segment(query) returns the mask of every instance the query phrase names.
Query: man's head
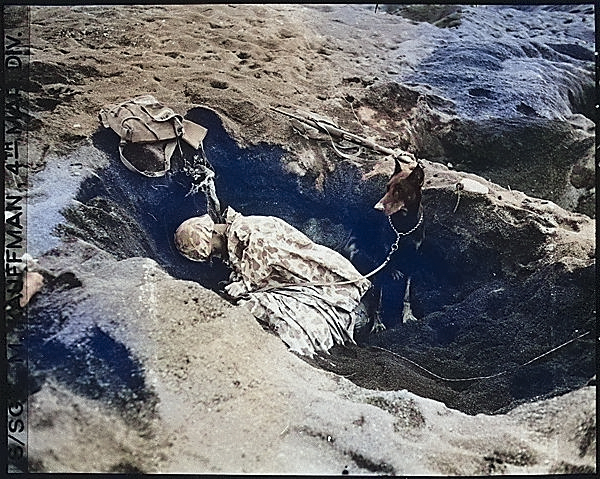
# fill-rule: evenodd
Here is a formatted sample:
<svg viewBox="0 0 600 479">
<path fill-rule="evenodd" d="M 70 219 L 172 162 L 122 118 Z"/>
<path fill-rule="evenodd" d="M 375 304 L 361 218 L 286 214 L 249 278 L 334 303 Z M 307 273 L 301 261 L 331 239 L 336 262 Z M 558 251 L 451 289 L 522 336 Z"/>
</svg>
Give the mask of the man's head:
<svg viewBox="0 0 600 479">
<path fill-rule="evenodd" d="M 211 255 L 212 247 L 212 240 L 214 228 L 214 222 L 207 213 L 205 215 L 197 217 L 193 217 L 183 222 L 178 228 L 175 234 L 175 245 L 180 252 L 189 259 L 195 261 L 207 261 Z"/>
</svg>

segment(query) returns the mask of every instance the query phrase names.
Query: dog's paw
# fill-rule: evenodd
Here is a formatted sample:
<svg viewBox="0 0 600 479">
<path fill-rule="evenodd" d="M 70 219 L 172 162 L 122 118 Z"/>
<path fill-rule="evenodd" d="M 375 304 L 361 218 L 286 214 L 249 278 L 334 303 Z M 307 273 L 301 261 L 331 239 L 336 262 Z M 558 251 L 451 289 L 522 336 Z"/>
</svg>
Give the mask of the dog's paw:
<svg viewBox="0 0 600 479">
<path fill-rule="evenodd" d="M 402 320 L 403 324 L 405 324 L 409 322 L 418 321 L 418 317 L 417 319 L 412 312 L 411 305 L 407 302 L 405 302 L 403 308 L 402 316 Z"/>
<path fill-rule="evenodd" d="M 375 321 L 371 330 L 371 334 L 377 334 L 386 330 L 387 329 L 385 325 L 379 320 L 378 320 L 376 321 Z"/>
</svg>

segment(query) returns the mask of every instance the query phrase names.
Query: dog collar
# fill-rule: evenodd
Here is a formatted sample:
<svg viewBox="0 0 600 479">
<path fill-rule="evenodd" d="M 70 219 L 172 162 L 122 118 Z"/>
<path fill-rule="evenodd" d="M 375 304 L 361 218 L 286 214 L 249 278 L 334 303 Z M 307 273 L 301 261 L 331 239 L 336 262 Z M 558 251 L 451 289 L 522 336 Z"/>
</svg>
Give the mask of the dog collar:
<svg viewBox="0 0 600 479">
<path fill-rule="evenodd" d="M 403 236 L 407 236 L 415 232 L 421 225 L 423 221 L 423 217 L 424 217 L 422 210 L 419 210 L 419 217 L 417 222 L 413 228 L 406 232 L 398 232 L 393 223 L 391 218 L 392 214 L 388 216 L 388 221 L 391 227 L 396 234 L 398 238 L 402 237 Z"/>
</svg>

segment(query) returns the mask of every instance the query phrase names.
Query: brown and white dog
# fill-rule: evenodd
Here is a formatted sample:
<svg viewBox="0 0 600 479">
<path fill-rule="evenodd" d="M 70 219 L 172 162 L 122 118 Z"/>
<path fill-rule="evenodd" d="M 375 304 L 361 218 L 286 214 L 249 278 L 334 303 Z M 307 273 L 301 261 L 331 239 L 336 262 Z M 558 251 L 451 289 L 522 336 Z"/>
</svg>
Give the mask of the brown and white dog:
<svg viewBox="0 0 600 479">
<path fill-rule="evenodd" d="M 397 281 L 405 280 L 401 321 L 404 323 L 415 320 L 410 303 L 410 281 L 416 262 L 417 252 L 424 240 L 424 230 L 422 224 L 423 207 L 421 202 L 422 194 L 422 187 L 424 183 L 424 173 L 423 166 L 418 162 L 402 163 L 396 158 L 394 172 L 387 184 L 386 193 L 373 208 L 381 211 L 389 217 L 395 231 L 401 235 L 398 251 L 392 257 L 391 267 L 393 268 L 392 277 Z"/>
</svg>

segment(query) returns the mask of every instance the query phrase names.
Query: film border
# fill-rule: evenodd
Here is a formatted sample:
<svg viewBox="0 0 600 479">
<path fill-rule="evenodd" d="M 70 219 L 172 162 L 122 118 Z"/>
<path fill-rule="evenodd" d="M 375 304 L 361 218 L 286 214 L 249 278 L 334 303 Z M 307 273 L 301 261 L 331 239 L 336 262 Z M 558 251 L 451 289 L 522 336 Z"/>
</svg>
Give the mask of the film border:
<svg viewBox="0 0 600 479">
<path fill-rule="evenodd" d="M 23 273 L 26 269 L 27 242 L 26 237 L 28 166 L 28 118 L 26 111 L 28 97 L 27 88 L 29 77 L 30 55 L 30 7 L 26 5 L 2 6 L 3 44 L 4 48 L 2 117 L 3 123 L 4 205 L 5 215 L 4 232 L 5 270 L 4 314 L 2 341 L 5 356 L 3 378 L 6 382 L 5 394 L 6 420 L 5 451 L 3 455 L 7 465 L 5 471 L 11 473 L 28 471 L 27 443 L 28 439 L 28 369 L 27 336 L 28 326 L 27 309 L 20 304 L 23 282 Z"/>
</svg>

